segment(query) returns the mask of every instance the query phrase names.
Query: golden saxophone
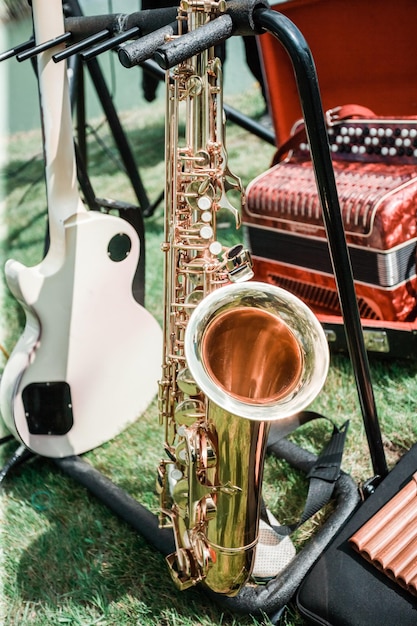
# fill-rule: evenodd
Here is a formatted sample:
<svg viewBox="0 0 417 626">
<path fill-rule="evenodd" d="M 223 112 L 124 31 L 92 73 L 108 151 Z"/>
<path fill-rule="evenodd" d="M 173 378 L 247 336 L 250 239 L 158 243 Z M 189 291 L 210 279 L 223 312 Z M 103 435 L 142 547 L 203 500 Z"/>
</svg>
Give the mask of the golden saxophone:
<svg viewBox="0 0 417 626">
<path fill-rule="evenodd" d="M 164 243 L 164 339 L 162 375 L 159 387 L 159 408 L 161 424 L 165 427 L 165 457 L 158 468 L 158 489 L 161 501 L 160 525 L 173 527 L 176 549 L 167 559 L 173 579 L 182 590 L 201 581 L 215 592 L 235 596 L 250 577 L 256 552 L 264 459 L 270 421 L 290 418 L 314 399 L 326 379 L 329 358 L 327 342 L 318 320 L 299 299 L 280 288 L 248 280 L 253 277 L 250 253 L 240 244 L 227 249 L 216 239 L 216 219 L 219 209 L 230 210 L 239 229 L 241 208 L 235 209 L 226 197 L 230 189 L 237 191 L 243 204 L 244 194 L 240 180 L 229 171 L 224 139 L 221 62 L 210 48 L 178 65 L 166 79 L 167 96 L 165 222 Z M 227 10 L 225 1 L 183 0 L 178 11 L 179 34 L 198 28 Z"/>
</svg>

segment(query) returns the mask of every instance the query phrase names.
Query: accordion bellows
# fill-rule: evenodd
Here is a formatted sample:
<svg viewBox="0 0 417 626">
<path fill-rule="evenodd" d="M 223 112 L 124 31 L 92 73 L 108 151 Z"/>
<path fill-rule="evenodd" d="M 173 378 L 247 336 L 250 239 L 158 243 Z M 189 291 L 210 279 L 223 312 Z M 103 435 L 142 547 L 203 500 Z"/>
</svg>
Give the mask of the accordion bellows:
<svg viewBox="0 0 417 626">
<path fill-rule="evenodd" d="M 344 156 L 333 151 L 333 163 L 343 223 L 350 255 L 361 318 L 388 321 L 410 321 L 416 318 L 417 168 L 417 138 L 405 138 L 406 144 L 410 142 L 411 153 L 408 157 L 403 146 L 396 148 L 397 155 L 381 162 L 380 155 L 348 153 Z M 324 223 L 312 166 L 306 147 L 302 145 L 290 158 L 277 164 L 251 182 L 247 189 L 247 201 L 244 217 L 254 261 L 254 268 L 257 279 L 276 284 L 291 291 L 304 300 L 317 313 L 336 315 L 340 314 Z M 352 147 L 352 136 L 348 137 L 349 143 L 337 144 L 336 139 L 342 136 L 343 126 L 332 140 L 332 148 Z M 358 128 L 359 122 L 350 126 Z M 405 153 L 399 158 L 399 151 Z"/>
<path fill-rule="evenodd" d="M 417 473 L 415 473 L 409 482 L 350 538 L 351 545 L 368 561 L 409 592 L 417 596 Z"/>
<path fill-rule="evenodd" d="M 335 162 L 334 167 L 340 204 L 347 243 L 382 253 L 416 239 L 417 166 L 407 165 L 392 167 L 391 173 L 387 167 L 381 172 L 381 166 L 373 163 L 362 164 L 359 172 L 356 164 Z M 296 234 L 303 234 L 310 237 L 325 237 L 324 225 L 311 162 L 305 162 L 279 164 L 254 180 L 247 189 L 248 200 L 247 215 L 254 220 L 262 220 L 262 224 L 271 228 L 278 228 Z M 390 282 L 388 277 L 385 282 Z"/>
</svg>

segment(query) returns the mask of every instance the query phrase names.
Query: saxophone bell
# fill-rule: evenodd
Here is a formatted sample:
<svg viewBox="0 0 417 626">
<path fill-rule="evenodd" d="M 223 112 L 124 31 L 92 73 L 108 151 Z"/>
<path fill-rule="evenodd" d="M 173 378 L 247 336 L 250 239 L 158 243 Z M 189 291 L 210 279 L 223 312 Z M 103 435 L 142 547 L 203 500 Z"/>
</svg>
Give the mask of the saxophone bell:
<svg viewBox="0 0 417 626">
<path fill-rule="evenodd" d="M 312 402 L 324 384 L 329 366 L 329 348 L 324 332 L 317 318 L 307 306 L 294 295 L 278 287 L 259 282 L 230 284 L 211 293 L 200 303 L 191 316 L 185 334 L 185 351 L 189 370 L 199 388 L 212 401 L 234 415 L 253 420 L 280 420 L 296 414 Z"/>
</svg>

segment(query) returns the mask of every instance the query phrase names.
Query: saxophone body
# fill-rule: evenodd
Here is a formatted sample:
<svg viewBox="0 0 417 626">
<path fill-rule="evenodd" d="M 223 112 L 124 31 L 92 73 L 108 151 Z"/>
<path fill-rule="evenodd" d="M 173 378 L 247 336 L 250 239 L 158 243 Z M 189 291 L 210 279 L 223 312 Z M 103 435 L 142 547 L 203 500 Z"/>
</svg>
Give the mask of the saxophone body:
<svg viewBox="0 0 417 626">
<path fill-rule="evenodd" d="M 282 289 L 250 280 L 253 276 L 250 254 L 241 244 L 226 249 L 217 239 L 216 219 L 220 210 L 230 211 L 238 229 L 244 193 L 240 180 L 228 168 L 224 136 L 221 62 L 210 48 L 179 64 L 167 75 L 166 178 L 164 243 L 164 338 L 162 374 L 159 386 L 159 413 L 164 432 L 165 457 L 159 465 L 157 486 L 160 496 L 160 526 L 172 526 L 177 550 L 167 558 L 171 575 L 179 588 L 184 589 L 201 582 L 215 592 L 234 597 L 250 577 L 255 558 L 259 523 L 263 469 L 269 426 L 271 420 L 286 420 L 315 398 L 326 377 L 328 364 L 328 347 L 323 331 L 312 313 L 301 301 Z M 225 11 L 227 3 L 207 0 L 181 1 L 178 12 L 179 32 L 194 30 Z M 239 198 L 240 208 L 233 207 L 227 195 L 232 189 Z"/>
</svg>

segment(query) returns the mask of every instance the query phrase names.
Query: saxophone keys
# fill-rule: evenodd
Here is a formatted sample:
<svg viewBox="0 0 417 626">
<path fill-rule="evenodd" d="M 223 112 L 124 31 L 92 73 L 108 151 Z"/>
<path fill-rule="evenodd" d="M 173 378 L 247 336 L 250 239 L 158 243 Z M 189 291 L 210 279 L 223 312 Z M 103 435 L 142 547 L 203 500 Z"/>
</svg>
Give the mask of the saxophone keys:
<svg viewBox="0 0 417 626">
<path fill-rule="evenodd" d="M 222 244 L 218 241 L 214 241 L 210 244 L 209 249 L 210 253 L 214 256 L 216 256 L 220 255 L 223 250 L 223 248 Z"/>
<path fill-rule="evenodd" d="M 202 519 L 206 522 L 210 521 L 210 520 L 214 519 L 217 513 L 217 507 L 212 497 L 207 495 L 201 502 Z"/>
<path fill-rule="evenodd" d="M 178 470 L 173 470 L 181 474 L 181 478 L 175 481 L 173 475 L 172 478 L 173 479 L 171 488 L 172 490 L 172 496 L 178 510 L 184 515 L 185 515 L 188 509 L 188 496 L 189 484 L 187 479 L 183 477 L 182 473 Z"/>
<path fill-rule="evenodd" d="M 193 551 L 196 560 L 202 572 L 206 572 L 209 565 L 212 560 L 213 556 L 212 552 L 209 545 L 203 532 L 195 532 L 192 537 Z"/>
<path fill-rule="evenodd" d="M 195 180 L 188 185 L 184 194 L 183 194 L 189 206 L 193 209 L 198 209 L 202 211 L 209 211 L 212 207 L 213 202 L 216 194 L 215 189 L 208 176 L 201 181 L 201 179 Z M 195 158 L 199 165 L 203 166 L 207 165 L 209 158 L 208 154 L 205 152 L 198 152 Z"/>
<path fill-rule="evenodd" d="M 185 300 L 185 305 L 194 307 L 201 302 L 204 296 L 204 293 L 202 289 L 196 289 L 192 291 L 192 292 L 188 294 Z"/>
<path fill-rule="evenodd" d="M 168 565 L 171 576 L 179 590 L 183 591 L 197 584 L 201 579 L 193 556 L 190 551 L 180 547 L 176 552 L 166 557 L 166 561 Z"/>
<path fill-rule="evenodd" d="M 206 216 L 204 219 L 207 221 L 211 221 L 212 218 L 210 213 L 208 213 L 212 206 L 212 199 L 207 195 L 200 195 L 200 196 L 197 201 L 197 205 L 200 210 L 205 211 L 204 215 Z M 207 220 L 207 216 L 207 215 L 210 216 L 210 220 Z M 203 216 L 202 217 L 203 220 Z"/>
<path fill-rule="evenodd" d="M 207 194 L 205 193 L 209 190 L 210 186 L 212 187 L 214 193 L 214 188 L 213 188 L 210 183 L 210 178 L 208 177 L 206 177 L 200 184 L 198 188 L 198 194 L 200 195 Z"/>
<path fill-rule="evenodd" d="M 213 218 L 211 211 L 207 210 L 204 210 L 201 215 L 201 222 L 208 224 L 212 222 L 212 218 Z M 211 207 L 211 202 L 210 205 Z"/>
<path fill-rule="evenodd" d="M 181 425 L 190 426 L 195 423 L 195 422 L 204 418 L 205 414 L 204 406 L 201 401 L 191 400 L 185 400 L 178 404 L 175 413 L 175 419 L 176 423 Z"/>
<path fill-rule="evenodd" d="M 213 237 L 214 231 L 213 233 L 213 228 L 209 225 L 206 224 L 201 227 L 199 233 L 201 238 L 205 240 L 209 240 Z"/>
<path fill-rule="evenodd" d="M 201 167 L 205 167 L 209 166 L 210 162 L 210 155 L 208 151 L 204 150 L 200 150 L 196 151 L 195 156 L 193 160 L 195 161 L 195 165 Z"/>
<path fill-rule="evenodd" d="M 252 270 L 253 264 L 249 250 L 245 249 L 241 243 L 227 250 L 224 257 L 226 269 L 232 282 L 241 282 L 249 280 L 254 276 L 253 269 Z"/>
<path fill-rule="evenodd" d="M 202 93 L 203 89 L 203 82 L 201 76 L 193 75 L 187 80 L 186 93 L 187 96 L 194 97 L 198 96 Z"/>
<path fill-rule="evenodd" d="M 188 368 L 183 368 L 178 372 L 176 381 L 179 389 L 184 393 L 189 396 L 194 396 L 199 395 L 200 391 L 193 378 Z"/>
</svg>

